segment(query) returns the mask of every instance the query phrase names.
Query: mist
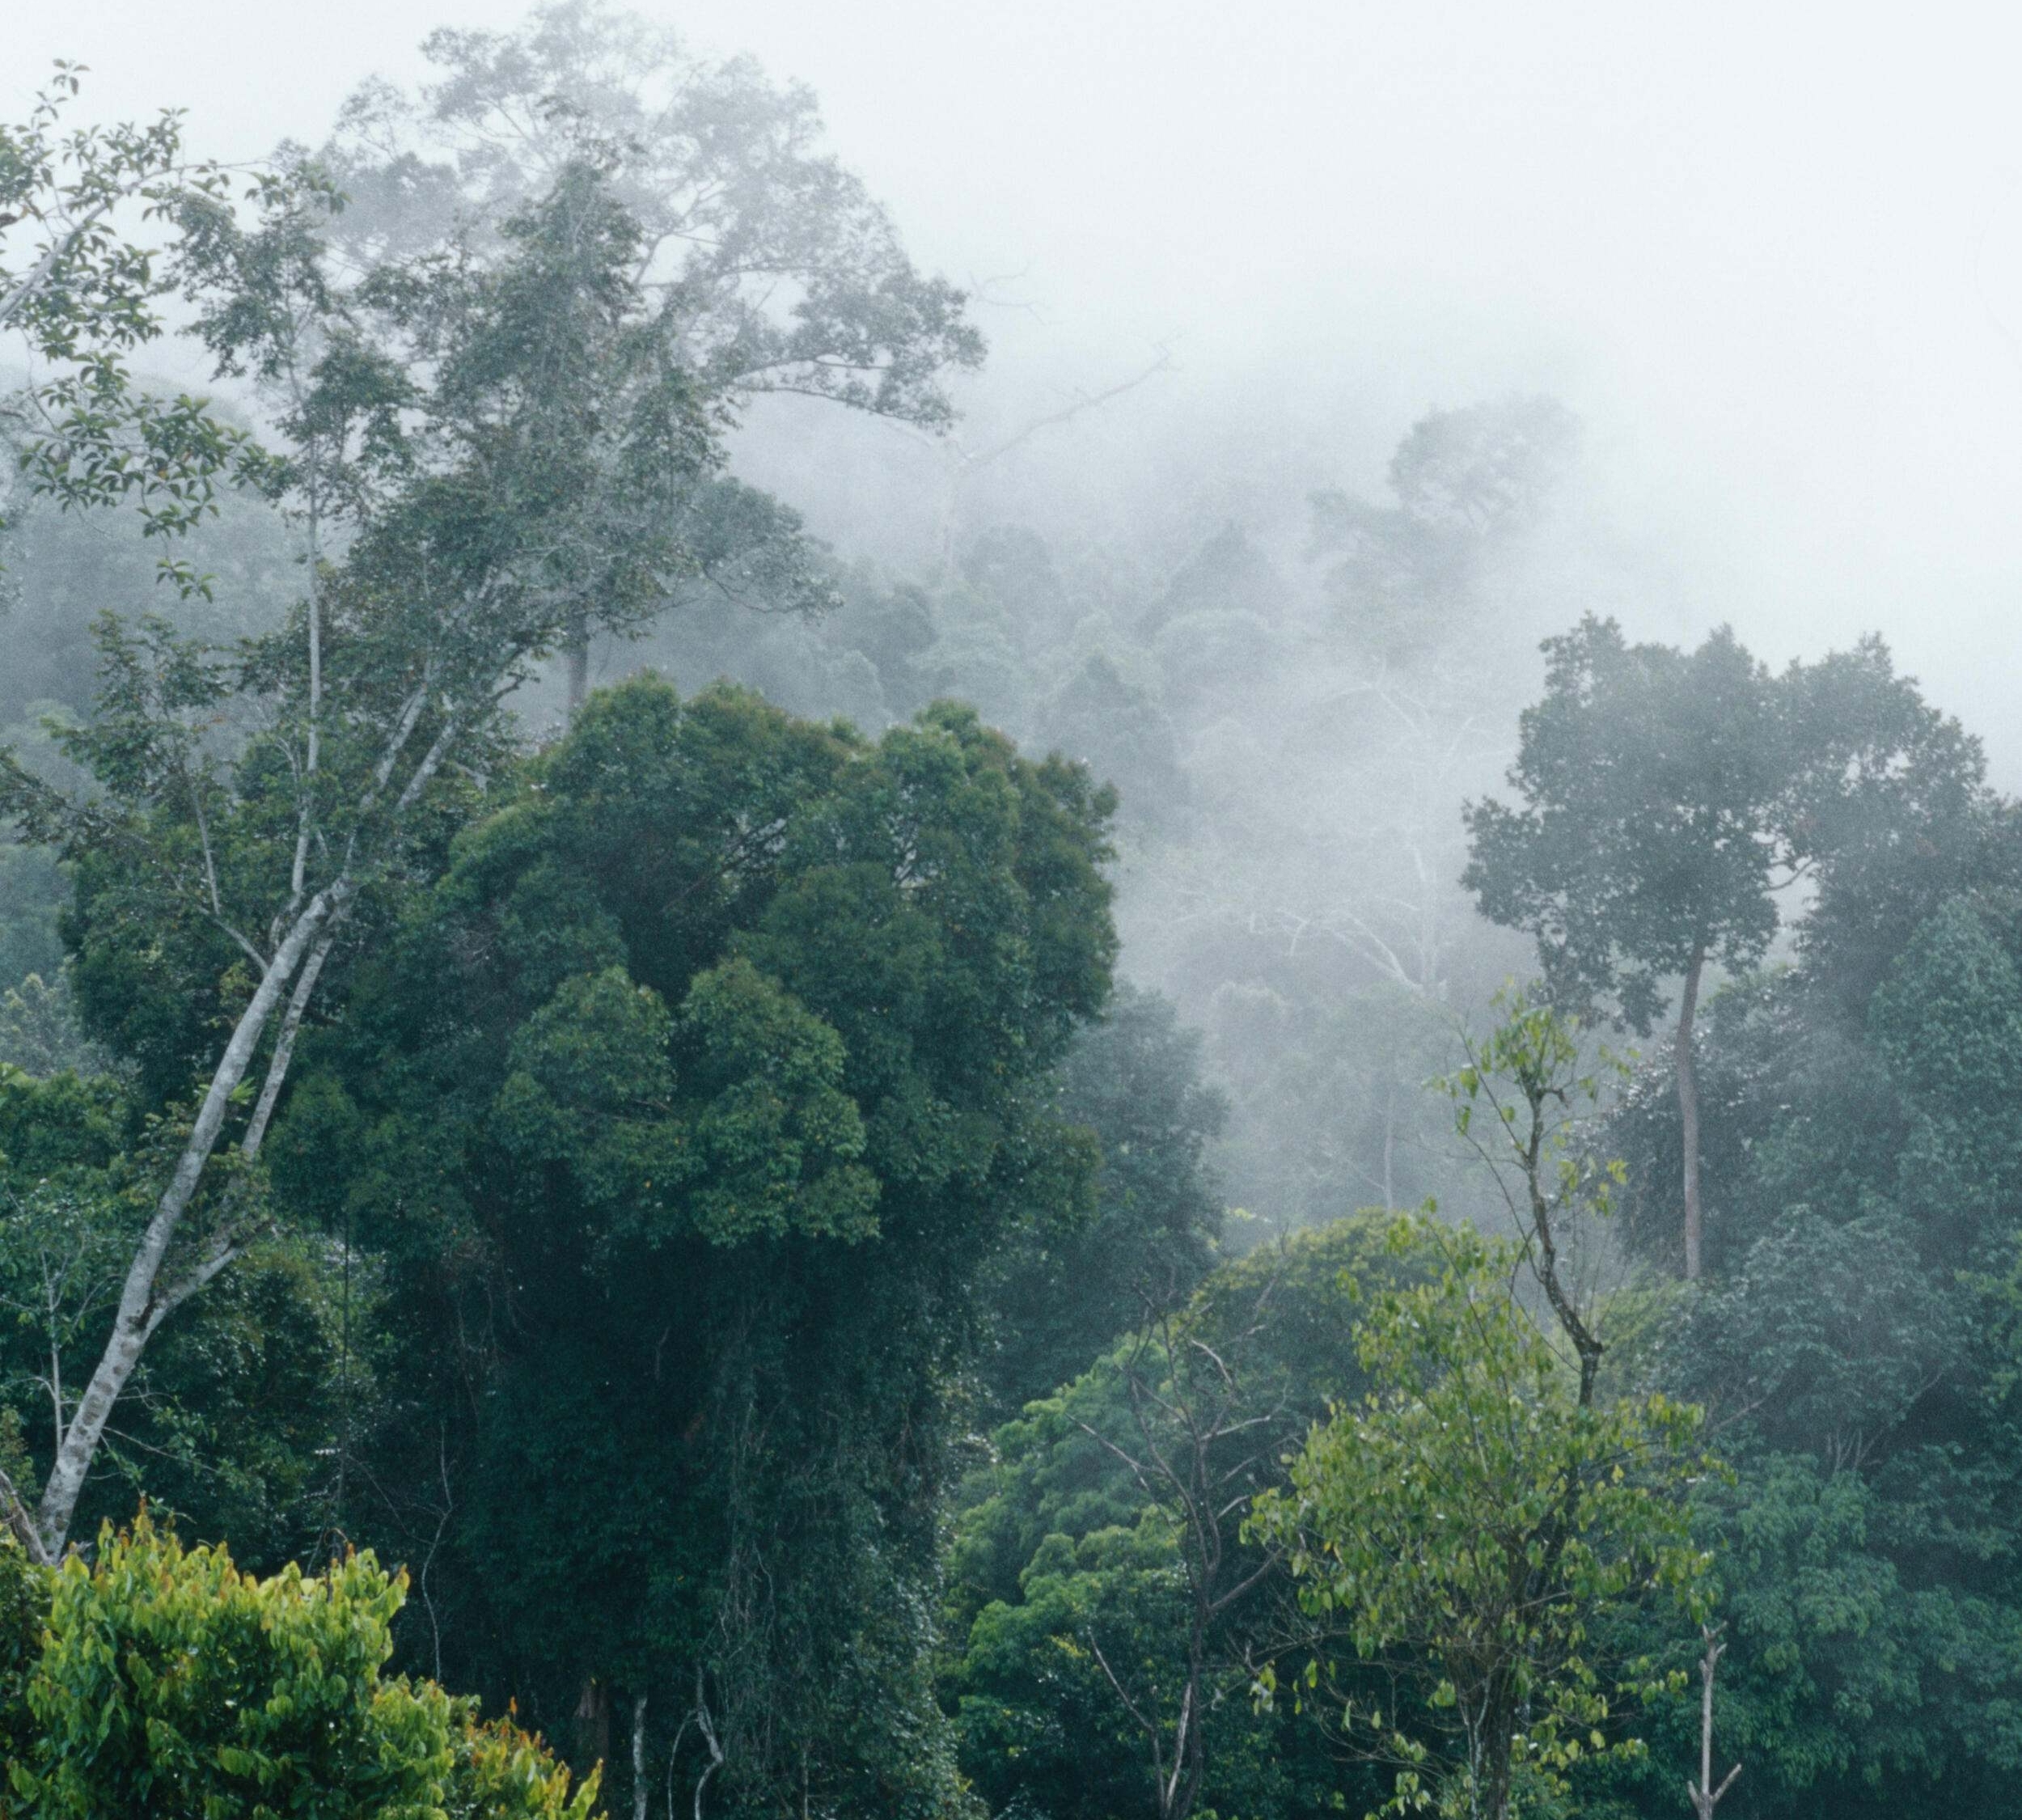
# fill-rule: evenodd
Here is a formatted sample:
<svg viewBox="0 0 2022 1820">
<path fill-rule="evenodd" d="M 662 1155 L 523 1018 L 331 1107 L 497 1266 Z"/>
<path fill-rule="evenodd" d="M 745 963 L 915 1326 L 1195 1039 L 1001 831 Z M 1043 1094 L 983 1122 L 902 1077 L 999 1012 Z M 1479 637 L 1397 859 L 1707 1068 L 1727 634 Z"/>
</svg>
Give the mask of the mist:
<svg viewBox="0 0 2022 1820">
<path fill-rule="evenodd" d="M 1995 1811 L 2022 1748 L 2022 1446 L 2016 1441 L 2022 1056 L 2022 181 L 2012 93 L 2022 25 L 1990 10 L 1284 5 L 459 0 L 298 13 L 248 0 L 15 4 L 0 25 L 0 121 L 25 119 L 57 59 L 85 66 L 74 124 L 179 116 L 209 192 L 108 218 L 176 249 L 166 290 L 79 290 L 82 329 L 20 311 L 29 207 L 0 218 L 0 421 L 21 463 L 0 501 L 0 1565 L 29 1590 L 71 1550 L 174 1581 L 229 1541 L 260 1598 L 364 1547 L 373 1662 L 474 1694 L 438 1742 L 465 1776 L 518 1715 L 541 1813 L 675 1812 L 1043 1820 L 1375 1811 L 1424 1787 L 1473 1820 L 1714 1809 L 1715 1728 L 1749 1754 L 1728 1816 Z M 56 1773 L 68 1746 L 0 1655 L 0 1746 Z M 95 335 L 116 350 L 96 429 L 47 386 Z M 133 404 L 158 387 L 198 396 L 181 440 Z M 1523 1418 L 1466 1458 L 1440 1451 L 1489 1411 Z"/>
<path fill-rule="evenodd" d="M 1424 410 L 1509 392 L 1550 392 L 1582 417 L 1609 532 L 1635 549 L 1648 583 L 1614 607 L 1650 634 L 1683 637 L 1730 620 L 1769 657 L 1809 654 L 1879 629 L 1937 696 L 1987 734 L 1997 778 L 2012 777 L 2003 681 L 2017 655 L 2009 605 L 2022 565 L 2011 502 L 2022 476 L 2022 184 L 2003 76 L 2018 48 L 2014 24 L 1986 7 L 1942 8 L 1912 29 L 1892 10 L 1682 8 L 1279 7 L 1260 17 L 1203 4 L 1032 5 L 1002 15 L 895 3 L 876 10 L 704 2 L 663 15 L 704 51 L 750 53 L 819 94 L 834 144 L 894 212 L 919 263 L 975 287 L 992 359 L 962 399 L 973 431 L 1112 384 L 1167 347 L 1175 370 L 1110 421 L 1050 435 L 992 477 L 1007 508 L 1030 502 L 1132 523 L 1148 497 L 1174 513 L 1294 503 L 1311 484 L 1371 485 L 1396 438 Z M 61 53 L 93 67 L 95 104 L 109 112 L 188 104 L 203 152 L 243 159 L 311 132 L 366 74 L 413 75 L 422 23 L 508 26 L 512 6 L 446 5 L 429 18 L 370 2 L 325 19 L 202 0 L 169 11 L 120 3 L 16 11 L 9 61 L 25 77 Z M 811 475 L 775 456 L 819 528 L 844 546 L 881 535 L 817 493 Z"/>
</svg>

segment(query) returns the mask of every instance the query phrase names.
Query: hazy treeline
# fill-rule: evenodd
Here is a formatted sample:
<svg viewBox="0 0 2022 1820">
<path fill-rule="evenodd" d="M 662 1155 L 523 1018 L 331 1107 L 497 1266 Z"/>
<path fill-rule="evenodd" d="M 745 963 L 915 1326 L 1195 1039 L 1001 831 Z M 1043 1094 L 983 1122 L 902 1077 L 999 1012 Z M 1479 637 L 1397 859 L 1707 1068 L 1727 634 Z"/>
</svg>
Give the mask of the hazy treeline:
<svg viewBox="0 0 2022 1820">
<path fill-rule="evenodd" d="M 1884 643 L 1772 670 L 1726 629 L 1693 649 L 1631 641 L 1612 616 L 1634 607 L 1588 518 L 1580 425 L 1548 397 L 1498 396 L 1398 425 L 1380 479 L 1139 533 L 1064 502 L 1000 521 L 972 483 L 998 449 L 1095 435 L 1157 387 L 1161 358 L 996 442 L 950 440 L 988 312 L 920 269 L 870 195 L 824 147 L 813 97 L 742 60 L 717 61 L 626 14 L 564 0 L 511 34 L 442 31 L 429 84 L 366 87 L 252 178 L 188 163 L 175 123 L 74 140 L 61 78 L 0 145 L 0 324 L 34 358 L 2 425 L 19 459 L 0 539 L 0 1815 L 123 1814 L 157 1786 L 229 1812 L 1292 1816 L 1999 1812 L 2022 1746 L 2022 849 L 1978 743 L 1897 673 Z M 874 521 L 826 540 L 752 473 L 789 472 L 782 438 L 890 467 L 823 493 L 823 524 L 937 473 L 908 554 Z M 156 396 L 147 375 L 173 332 L 216 369 L 214 396 Z"/>
</svg>

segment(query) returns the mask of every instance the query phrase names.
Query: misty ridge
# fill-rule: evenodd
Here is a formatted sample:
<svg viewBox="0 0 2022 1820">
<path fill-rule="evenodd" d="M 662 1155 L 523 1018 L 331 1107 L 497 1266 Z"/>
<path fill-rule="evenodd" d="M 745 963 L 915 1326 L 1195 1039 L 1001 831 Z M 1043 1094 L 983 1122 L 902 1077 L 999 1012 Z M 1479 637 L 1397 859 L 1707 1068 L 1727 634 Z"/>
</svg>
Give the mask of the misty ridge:
<svg viewBox="0 0 2022 1820">
<path fill-rule="evenodd" d="M 2022 1729 L 2022 827 L 1979 741 L 1872 632 L 1787 654 L 1794 617 L 1701 628 L 1709 550 L 1637 511 L 1620 438 L 1539 386 L 1402 393 L 1343 330 L 1331 371 L 1219 353 L 1197 336 L 1077 343 L 1026 271 L 952 277 L 920 258 L 803 84 L 607 0 L 552 0 L 520 18 L 439 29 L 257 162 L 214 163 L 203 110 L 112 120 L 77 65 L 11 83 L 0 135 L 0 1820 L 141 1814 L 1293 1820 L 1304 1814 L 1745 1817 L 2011 1812 Z"/>
</svg>

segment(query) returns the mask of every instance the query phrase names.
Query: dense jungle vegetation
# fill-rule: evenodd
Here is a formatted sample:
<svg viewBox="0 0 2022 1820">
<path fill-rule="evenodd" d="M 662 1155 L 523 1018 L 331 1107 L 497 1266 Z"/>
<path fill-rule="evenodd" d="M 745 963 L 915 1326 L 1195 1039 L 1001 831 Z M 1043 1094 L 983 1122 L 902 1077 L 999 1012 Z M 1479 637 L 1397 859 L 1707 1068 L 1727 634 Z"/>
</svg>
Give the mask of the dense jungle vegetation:
<svg viewBox="0 0 2022 1820">
<path fill-rule="evenodd" d="M 840 557 L 735 468 L 739 424 L 781 396 L 937 434 L 985 348 L 962 291 L 915 269 L 889 219 L 821 142 L 811 97 L 583 0 L 560 0 L 514 35 L 436 33 L 432 87 L 363 88 L 332 129 L 251 173 L 189 163 L 182 120 L 91 129 L 70 70 L 0 131 L 0 326 L 32 370 L 0 403 L 15 464 L 0 544 L 0 1816 L 902 1816 L 937 1820 L 1287 1820 L 1335 1814 L 1775 1818 L 2013 1813 L 2022 1719 L 2022 813 L 1879 640 L 1776 671 L 1728 629 L 1675 649 L 1534 586 L 1580 430 L 1547 398 L 1431 412 L 1398 445 L 1384 499 L 1321 492 L 1296 571 L 1225 523 L 1163 564 L 951 514 L 944 559 L 912 574 Z M 167 393 L 147 377 L 172 343 L 200 349 L 213 392 Z"/>
</svg>

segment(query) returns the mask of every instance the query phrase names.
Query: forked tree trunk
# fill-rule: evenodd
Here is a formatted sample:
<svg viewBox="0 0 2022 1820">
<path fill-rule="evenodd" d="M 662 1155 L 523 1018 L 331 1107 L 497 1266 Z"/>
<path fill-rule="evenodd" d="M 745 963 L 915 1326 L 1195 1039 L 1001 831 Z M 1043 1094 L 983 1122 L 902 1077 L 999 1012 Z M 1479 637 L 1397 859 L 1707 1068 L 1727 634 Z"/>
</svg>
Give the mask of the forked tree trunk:
<svg viewBox="0 0 2022 1820">
<path fill-rule="evenodd" d="M 1704 939 L 1695 940 L 1683 985 L 1675 1039 L 1675 1068 L 1682 1136 L 1685 1268 L 1686 1280 L 1697 1281 L 1702 1274 L 1703 1228 L 1700 1197 L 1698 1111 L 1693 1059 L 1694 1024 L 1706 953 Z"/>
<path fill-rule="evenodd" d="M 86 1479 L 116 1405 L 158 1328 L 170 1314 L 226 1269 L 243 1250 L 247 1236 L 226 1218 L 176 1280 L 163 1283 L 164 1266 L 224 1130 L 234 1099 L 277 1013 L 283 1018 L 260 1100 L 241 1145 L 247 1162 L 256 1154 L 291 1059 L 294 1039 L 328 952 L 330 931 L 347 913 L 357 890 L 347 855 L 345 870 L 294 912 L 214 1069 L 185 1145 L 129 1268 L 107 1344 L 59 1445 L 37 1509 L 32 1517 L 22 1507 L 17 1491 L 0 1475 L 0 1519 L 17 1533 L 33 1530 L 37 1555 L 52 1561 L 61 1555 Z M 377 809 L 429 697 L 431 679 L 426 676 L 407 699 L 359 806 L 363 817 Z M 462 722 L 452 711 L 388 811 L 396 819 L 405 814 L 437 774 Z"/>
<path fill-rule="evenodd" d="M 180 1282 L 164 1287 L 162 1268 L 218 1141 L 236 1090 L 245 1077 L 269 1022 L 328 920 L 346 904 L 349 887 L 342 885 L 319 892 L 298 918 L 239 1018 L 212 1077 L 186 1144 L 129 1267 L 106 1348 L 68 1424 L 49 1475 L 35 1522 L 44 1558 L 53 1560 L 61 1553 L 88 1471 L 113 1408 L 158 1327 L 173 1309 L 218 1273 L 236 1250 L 224 1234 L 219 1249 L 195 1263 Z"/>
</svg>

